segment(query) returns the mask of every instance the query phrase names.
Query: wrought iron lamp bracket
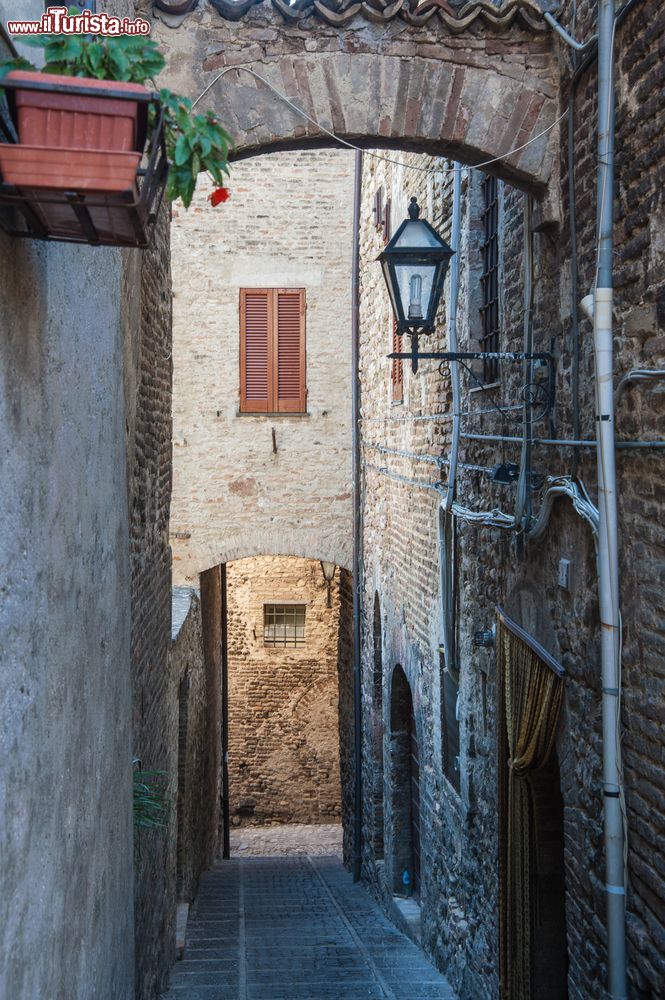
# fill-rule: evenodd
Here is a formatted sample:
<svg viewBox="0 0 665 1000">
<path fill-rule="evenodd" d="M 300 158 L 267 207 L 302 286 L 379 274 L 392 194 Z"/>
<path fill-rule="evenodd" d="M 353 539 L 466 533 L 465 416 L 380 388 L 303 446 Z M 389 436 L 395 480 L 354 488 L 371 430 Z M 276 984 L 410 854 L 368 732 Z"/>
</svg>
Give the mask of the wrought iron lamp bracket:
<svg viewBox="0 0 665 1000">
<path fill-rule="evenodd" d="M 392 352 L 387 357 L 392 360 L 410 360 L 413 373 L 417 372 L 419 360 L 434 360 L 447 362 L 456 361 L 483 360 L 502 360 L 514 362 L 533 360 L 541 360 L 550 365 L 556 360 L 551 352 L 474 352 L 470 351 L 454 352 L 418 352 L 418 337 L 427 330 L 403 331 L 411 337 L 411 352 Z"/>
</svg>

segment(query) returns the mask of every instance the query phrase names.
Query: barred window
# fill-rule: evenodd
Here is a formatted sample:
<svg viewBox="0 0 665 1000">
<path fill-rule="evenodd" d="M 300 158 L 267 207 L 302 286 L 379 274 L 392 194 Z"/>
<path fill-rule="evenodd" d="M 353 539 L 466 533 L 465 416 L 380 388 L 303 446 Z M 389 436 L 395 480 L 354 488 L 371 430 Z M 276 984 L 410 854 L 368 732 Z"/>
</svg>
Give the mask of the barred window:
<svg viewBox="0 0 665 1000">
<path fill-rule="evenodd" d="M 482 321 L 481 352 L 499 352 L 499 287 L 498 283 L 499 251 L 498 229 L 499 215 L 499 192 L 497 178 L 487 175 L 483 178 L 483 193 L 484 203 L 482 215 L 483 229 L 482 263 L 483 267 L 481 277 L 482 303 L 480 309 Z M 499 371 L 497 359 L 483 359 L 483 383 L 491 383 L 497 380 Z"/>
<path fill-rule="evenodd" d="M 264 645 L 275 647 L 299 647 L 305 645 L 305 622 L 306 606 L 294 604 L 264 604 Z"/>
</svg>

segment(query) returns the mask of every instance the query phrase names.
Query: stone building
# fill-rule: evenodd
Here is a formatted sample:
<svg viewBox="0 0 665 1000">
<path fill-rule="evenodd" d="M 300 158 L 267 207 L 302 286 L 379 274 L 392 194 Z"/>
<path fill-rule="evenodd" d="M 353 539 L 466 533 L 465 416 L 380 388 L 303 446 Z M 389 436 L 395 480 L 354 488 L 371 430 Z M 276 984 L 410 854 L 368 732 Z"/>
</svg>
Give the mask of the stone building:
<svg viewBox="0 0 665 1000">
<path fill-rule="evenodd" d="M 197 574 L 221 563 L 256 555 L 291 555 L 324 560 L 351 567 L 351 499 L 350 324 L 351 294 L 353 155 L 347 152 L 310 151 L 280 153 L 236 164 L 229 182 L 230 202 L 212 209 L 205 184 L 188 212 L 175 208 L 173 227 L 174 317 L 173 492 L 171 535 L 175 582 L 195 582 Z M 286 311 L 297 295 L 302 319 L 300 355 L 290 360 L 287 312 L 278 350 L 267 353 L 273 330 L 265 325 L 273 308 Z M 244 371 L 244 319 L 251 325 L 246 336 L 263 338 L 249 349 L 259 352 Z M 288 387 L 289 361 L 302 366 L 295 389 Z M 292 398 L 272 397 L 272 374 Z"/>
<path fill-rule="evenodd" d="M 557 358 L 551 379 L 545 365 L 467 362 L 460 367 L 461 397 L 459 452 L 452 515 L 445 511 L 454 428 L 450 366 L 424 361 L 415 376 L 405 361 L 400 372 L 386 357 L 393 343 L 392 316 L 376 257 L 386 241 L 386 204 L 390 205 L 393 230 L 405 216 L 408 198 L 416 195 L 425 215 L 450 241 L 454 174 L 450 162 L 404 154 L 396 165 L 365 155 L 361 220 L 361 357 L 363 492 L 364 873 L 391 908 L 405 867 L 417 892 L 422 944 L 448 972 L 461 996 L 492 997 L 499 995 L 499 955 L 520 920 L 511 962 L 531 961 L 534 997 L 605 996 L 606 962 L 599 631 L 593 507 L 597 500 L 591 326 L 577 309 L 594 279 L 595 175 L 582 153 L 594 145 L 595 64 L 590 59 L 573 81 L 573 179 L 565 145 L 561 145 L 563 227 L 540 226 L 527 194 L 465 168 L 461 173 L 460 292 L 456 331 L 460 350 L 524 351 L 526 341 Z M 631 997 L 652 998 L 665 991 L 661 946 L 665 915 L 657 846 L 662 828 L 661 792 L 664 776 L 658 742 L 663 691 L 659 665 L 663 534 L 659 514 L 662 451 L 620 442 L 658 440 L 662 409 L 663 207 L 659 184 L 663 152 L 652 145 L 653 117 L 662 106 L 647 37 L 639 14 L 627 12 L 617 31 L 618 76 L 615 343 L 623 640 L 623 734 L 628 856 L 628 957 Z M 554 751 L 543 770 L 530 777 L 532 861 L 516 854 L 533 881 L 529 909 L 511 910 L 506 851 L 506 694 L 501 679 L 519 656 L 535 661 L 555 688 L 562 674 L 562 703 Z M 532 439 L 526 507 L 516 513 L 526 397 Z M 450 318 L 448 288 L 437 331 L 420 349 L 446 350 Z M 578 7 L 577 33 L 586 37 L 592 30 L 591 10 Z M 559 485 L 571 476 L 581 498 L 573 506 Z M 572 77 L 562 52 L 562 101 L 567 100 Z M 655 372 L 649 380 L 621 379 L 636 368 Z M 577 195 L 572 223 L 568 181 Z"/>
<path fill-rule="evenodd" d="M 196 585 L 199 574 L 225 564 L 228 649 L 227 657 L 229 814 L 231 823 L 331 822 L 340 816 L 340 767 L 351 775 L 352 720 L 349 714 L 352 649 L 339 646 L 350 607 L 338 598 L 339 581 L 351 568 L 351 440 L 350 343 L 353 157 L 348 151 L 306 151 L 271 155 L 235 165 L 229 182 L 230 202 L 213 210 L 204 184 L 188 213 L 175 208 L 172 230 L 174 290 L 174 483 L 171 518 L 174 581 Z M 267 647 L 263 622 L 268 607 L 305 609 L 305 643 L 301 648 Z M 320 560 L 337 567 L 328 607 Z"/>
</svg>

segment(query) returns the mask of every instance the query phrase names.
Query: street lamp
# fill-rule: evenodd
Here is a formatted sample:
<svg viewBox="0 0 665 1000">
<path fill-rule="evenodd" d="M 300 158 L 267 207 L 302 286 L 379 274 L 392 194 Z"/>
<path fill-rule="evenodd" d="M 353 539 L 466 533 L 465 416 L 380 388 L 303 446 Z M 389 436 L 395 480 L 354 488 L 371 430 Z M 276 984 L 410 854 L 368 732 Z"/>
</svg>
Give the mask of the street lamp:
<svg viewBox="0 0 665 1000">
<path fill-rule="evenodd" d="M 433 331 L 437 311 L 450 258 L 454 252 L 445 241 L 428 222 L 419 218 L 420 210 L 416 198 L 412 196 L 408 210 L 409 218 L 404 221 L 378 258 L 382 265 L 384 275 L 397 325 L 397 332 L 411 336 L 412 346 L 411 358 L 413 372 L 418 370 L 418 335 Z"/>
<path fill-rule="evenodd" d="M 324 561 L 320 561 L 320 564 L 324 579 L 327 585 L 327 600 L 326 604 L 327 608 L 332 608 L 331 589 L 332 583 L 335 575 L 336 567 L 335 563 Z"/>
</svg>

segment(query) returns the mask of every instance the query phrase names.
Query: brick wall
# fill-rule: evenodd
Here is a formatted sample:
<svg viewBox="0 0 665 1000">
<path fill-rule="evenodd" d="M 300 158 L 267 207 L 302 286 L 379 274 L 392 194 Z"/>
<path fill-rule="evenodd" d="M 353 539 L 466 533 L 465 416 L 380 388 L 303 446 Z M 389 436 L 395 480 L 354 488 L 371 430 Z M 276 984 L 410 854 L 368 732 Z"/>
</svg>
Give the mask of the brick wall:
<svg viewBox="0 0 665 1000">
<path fill-rule="evenodd" d="M 168 56 L 164 84 L 194 100 L 214 80 L 205 99 L 230 129 L 241 155 L 257 155 L 301 143 L 327 143 L 326 128 L 354 143 L 359 137 L 397 148 L 405 137 L 412 148 L 450 155 L 467 155 L 479 163 L 518 148 L 503 167 L 508 174 L 541 189 L 547 185 L 556 156 L 557 131 L 546 131 L 557 117 L 556 60 L 549 28 L 535 15 L 532 2 L 523 4 L 529 21 L 515 16 L 516 3 L 502 25 L 495 25 L 491 9 L 481 4 L 464 12 L 461 26 L 449 7 L 432 8 L 426 20 L 405 9 L 345 6 L 341 11 L 315 4 L 302 8 L 297 19 L 286 19 L 276 5 L 268 3 L 253 6 L 237 19 L 224 19 L 212 4 L 201 4 L 181 21 L 155 11 L 152 34 Z M 286 95 L 310 117 L 300 117 L 278 95 Z M 526 139 L 541 135 L 524 149 Z"/>
<path fill-rule="evenodd" d="M 372 226 L 371 205 L 377 184 L 393 190 L 393 203 L 417 193 L 428 218 L 448 234 L 449 212 L 447 181 L 365 160 L 362 242 L 362 342 L 365 572 L 363 628 L 364 705 L 380 702 L 372 685 L 374 595 L 381 596 L 384 732 L 388 733 L 391 674 L 397 662 L 404 666 L 413 694 L 424 768 L 421 774 L 423 845 L 423 943 L 436 960 L 446 967 L 462 998 L 498 996 L 496 720 L 495 655 L 472 647 L 473 631 L 491 626 L 498 602 L 563 664 L 568 674 L 556 755 L 563 803 L 569 998 L 605 997 L 605 909 L 602 819 L 599 631 L 595 555 L 591 532 L 566 501 L 558 501 L 543 540 L 526 544 L 516 534 L 457 521 L 457 644 L 460 670 L 461 788 L 459 796 L 443 775 L 443 752 L 437 523 L 436 465 L 389 453 L 386 449 L 447 457 L 450 401 L 448 381 L 426 362 L 415 377 L 405 369 L 404 404 L 390 403 L 388 348 L 390 318 L 377 265 L 379 238 Z M 665 916 L 657 845 L 664 829 L 660 804 L 665 777 L 658 748 L 663 705 L 661 604 L 663 557 L 661 452 L 618 451 L 623 622 L 623 718 L 629 837 L 628 941 L 631 996 L 644 1000 L 665 991 L 661 945 Z M 662 178 L 665 152 L 655 137 L 663 108 L 658 52 L 665 22 L 658 4 L 644 3 L 617 32 L 617 139 L 615 380 L 632 367 L 663 368 L 665 314 Z M 534 425 L 534 436 L 571 438 L 573 346 L 566 148 L 561 149 L 563 228 L 534 234 L 534 349 L 559 351 L 554 404 Z M 581 80 L 575 104 L 575 155 L 580 298 L 594 280 L 596 74 L 593 65 Z M 506 188 L 502 197 L 501 309 L 503 350 L 521 350 L 523 342 L 524 195 Z M 520 435 L 522 367 L 502 365 L 500 383 L 490 394 L 480 392 L 463 372 L 463 432 Z M 477 288 L 479 179 L 473 172 L 464 182 L 460 347 L 473 347 L 478 334 L 477 304 L 468 293 Z M 617 438 L 659 439 L 665 396 L 658 381 L 628 389 L 617 405 Z M 460 469 L 457 498 L 472 510 L 515 510 L 515 488 L 492 484 L 486 471 Z M 365 711 L 365 874 L 380 890 L 383 876 L 374 863 L 371 831 L 377 755 L 371 756 L 374 722 Z M 580 319 L 580 437 L 591 441 L 595 435 L 590 324 Z M 497 462 L 519 462 L 519 444 L 481 443 L 462 438 L 461 462 L 490 470 Z M 574 459 L 571 448 L 536 446 L 533 453 L 534 471 L 549 475 L 571 473 Z M 578 454 L 577 474 L 595 497 L 595 452 L 587 447 Z M 385 755 L 386 874 L 391 862 L 390 773 Z M 592 32 L 594 4 L 578 5 L 578 37 Z M 571 562 L 570 589 L 558 586 L 559 559 Z M 570 76 L 567 51 L 561 50 L 562 96 L 566 100 Z M 433 174 L 445 164 L 419 159 Z M 534 512 L 540 510 L 540 494 L 531 495 Z M 445 340 L 443 334 L 428 341 L 443 348 Z"/>
<path fill-rule="evenodd" d="M 175 582 L 195 581 L 198 573 L 214 565 L 251 555 L 278 554 L 320 558 L 349 566 L 351 542 L 350 284 L 353 155 L 341 150 L 275 154 L 235 164 L 229 182 L 231 200 L 213 210 L 204 182 L 189 212 L 174 209 L 173 242 L 174 303 L 174 488 L 171 524 Z M 306 295 L 307 415 L 239 415 L 239 291 L 241 287 L 305 287 Z"/>
<path fill-rule="evenodd" d="M 340 817 L 340 784 L 337 665 L 339 620 L 338 574 L 331 587 L 331 607 L 327 608 L 327 587 L 318 561 L 291 558 L 265 557 L 240 560 L 227 565 L 228 609 L 229 759 L 230 811 L 232 825 L 333 822 Z M 306 606 L 305 645 L 297 648 L 272 647 L 264 645 L 264 604 L 301 603 Z"/>
<path fill-rule="evenodd" d="M 171 612 L 171 563 L 168 534 L 171 481 L 171 313 L 170 272 L 166 263 L 169 252 L 169 211 L 163 208 L 152 246 L 140 256 L 141 293 L 140 331 L 136 345 L 137 369 L 130 517 L 132 583 L 132 630 L 131 639 L 134 697 L 133 755 L 141 759 L 143 768 L 167 771 L 169 795 L 174 798 L 176 789 L 175 754 L 177 750 L 177 703 L 168 666 Z M 135 875 L 136 995 L 140 998 L 157 996 L 173 956 L 175 908 L 175 818 L 172 814 L 168 830 L 149 834 L 150 843 L 143 846 Z"/>
</svg>

